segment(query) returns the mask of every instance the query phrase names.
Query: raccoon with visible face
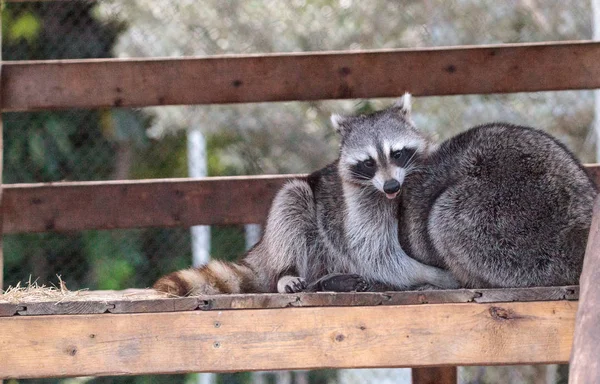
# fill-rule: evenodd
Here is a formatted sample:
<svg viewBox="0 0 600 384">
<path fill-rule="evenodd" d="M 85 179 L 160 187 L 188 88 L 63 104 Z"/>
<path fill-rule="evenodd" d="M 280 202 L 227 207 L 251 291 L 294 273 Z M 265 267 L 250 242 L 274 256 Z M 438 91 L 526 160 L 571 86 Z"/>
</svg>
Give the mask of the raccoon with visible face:
<svg viewBox="0 0 600 384">
<path fill-rule="evenodd" d="M 428 141 L 410 125 L 403 125 L 399 131 L 391 109 L 363 117 L 337 118 L 351 131 L 372 127 L 379 133 L 394 130 L 397 142 L 405 146 L 400 153 L 392 144 L 392 162 L 398 155 L 401 163 L 394 178 L 400 182 L 391 192 L 401 194 L 397 200 L 399 245 L 409 256 L 423 263 L 451 271 L 463 287 L 521 287 L 577 284 L 582 267 L 587 238 L 591 223 L 593 203 L 597 190 L 581 163 L 563 145 L 546 133 L 532 128 L 500 123 L 488 124 L 472 128 L 444 142 L 438 147 Z M 365 163 L 355 168 L 344 167 L 344 171 L 369 179 L 375 174 Z M 364 143 L 361 139 L 354 144 L 359 149 Z M 383 182 L 375 177 L 372 181 L 378 186 Z M 369 153 L 374 157 L 376 149 L 370 148 Z M 411 159 L 407 165 L 403 165 L 407 158 Z M 345 146 L 353 148 L 349 141 Z"/>
<path fill-rule="evenodd" d="M 304 180 L 295 180 L 285 185 L 277 194 L 272 204 L 262 239 L 239 263 L 212 262 L 201 268 L 179 271 L 161 278 L 155 285 L 156 289 L 178 295 L 195 294 L 268 292 L 296 292 L 304 290 L 366 290 L 372 283 L 392 289 L 405 289 L 429 284 L 441 288 L 458 288 L 458 283 L 448 271 L 424 264 L 408 256 L 401 247 L 398 239 L 397 198 L 405 178 L 415 164 L 416 159 L 427 155 L 432 148 L 429 141 L 415 129 L 410 116 L 411 95 L 407 94 L 391 108 L 371 115 L 350 117 L 332 116 L 332 123 L 341 136 L 339 160 L 310 175 Z"/>
</svg>

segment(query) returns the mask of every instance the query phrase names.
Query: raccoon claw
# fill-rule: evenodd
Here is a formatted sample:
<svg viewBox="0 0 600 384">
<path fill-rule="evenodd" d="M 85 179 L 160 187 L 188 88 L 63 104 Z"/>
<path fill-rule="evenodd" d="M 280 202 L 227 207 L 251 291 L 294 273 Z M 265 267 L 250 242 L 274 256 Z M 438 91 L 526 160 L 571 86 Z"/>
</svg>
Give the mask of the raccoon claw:
<svg viewBox="0 0 600 384">
<path fill-rule="evenodd" d="M 307 287 L 307 283 L 304 279 L 300 277 L 290 276 L 284 276 L 279 279 L 277 286 L 279 293 L 296 293 L 304 291 Z"/>
<path fill-rule="evenodd" d="M 370 290 L 370 284 L 366 281 L 361 278 L 363 277 L 360 277 L 360 281 L 357 283 L 355 291 L 358 292 L 365 292 L 369 290 Z"/>
<path fill-rule="evenodd" d="M 320 279 L 309 287 L 307 291 L 322 291 L 345 292 L 364 292 L 370 290 L 371 286 L 363 277 L 357 274 L 343 274 L 338 273 L 327 275 Z"/>
</svg>

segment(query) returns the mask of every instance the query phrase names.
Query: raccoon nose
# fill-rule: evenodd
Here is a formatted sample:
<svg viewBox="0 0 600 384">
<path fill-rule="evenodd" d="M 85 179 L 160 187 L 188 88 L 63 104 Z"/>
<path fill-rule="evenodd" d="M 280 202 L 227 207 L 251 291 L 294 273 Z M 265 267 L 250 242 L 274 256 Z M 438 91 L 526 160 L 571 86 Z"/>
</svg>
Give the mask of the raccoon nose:
<svg viewBox="0 0 600 384">
<path fill-rule="evenodd" d="M 391 194 L 395 193 L 399 191 L 401 186 L 399 182 L 395 179 L 390 179 L 385 182 L 383 188 L 385 193 L 390 194 Z"/>
</svg>

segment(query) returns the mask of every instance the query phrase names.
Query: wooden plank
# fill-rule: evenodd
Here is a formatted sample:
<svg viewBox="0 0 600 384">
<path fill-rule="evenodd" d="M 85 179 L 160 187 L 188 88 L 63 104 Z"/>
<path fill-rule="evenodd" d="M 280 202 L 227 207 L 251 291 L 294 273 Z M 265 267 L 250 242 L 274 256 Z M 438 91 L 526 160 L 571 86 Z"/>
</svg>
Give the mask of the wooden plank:
<svg viewBox="0 0 600 384">
<path fill-rule="evenodd" d="M 418 96 L 501 93 L 600 88 L 600 43 L 584 41 L 562 42 L 367 51 L 293 53 L 165 59 L 104 59 L 6 62 L 3 83 L 4 111 L 24 111 L 72 108 L 134 107 L 162 105 L 265 102 L 276 101 L 397 97 L 407 90 Z"/>
<path fill-rule="evenodd" d="M 5 317 L 17 315 L 19 311 L 24 309 L 25 308 L 16 304 L 6 303 L 0 303 L 0 317 Z"/>
<path fill-rule="evenodd" d="M 389 367 L 554 363 L 567 361 L 570 351 L 577 303 L 565 301 L 547 302 L 485 304 L 438 304 L 415 306 L 396 306 L 337 308 L 297 308 L 230 311 L 202 311 L 146 314 L 41 316 L 0 318 L 0 378 L 19 378 L 197 372 L 233 372 L 250 370 Z"/>
<path fill-rule="evenodd" d="M 96 1 L 94 0 L 3 0 L 3 2 L 8 3 L 25 3 L 44 2 L 83 2 L 85 1 L 89 2 Z"/>
<path fill-rule="evenodd" d="M 47 183 L 41 184 L 11 184 L 4 187 L 4 214 L 3 233 L 63 231 L 152 227 L 171 227 L 180 226 L 261 223 L 265 220 L 273 197 L 277 191 L 287 180 L 305 175 L 278 175 L 272 176 L 218 177 L 199 179 L 180 179 L 124 181 Z M 595 181 L 600 185 L 600 165 L 592 164 L 586 168 Z"/>
<path fill-rule="evenodd" d="M 67 314 L 176 312 L 198 310 L 211 311 L 238 309 L 273 309 L 295 307 L 330 307 L 437 304 L 448 303 L 469 303 L 474 302 L 483 303 L 578 300 L 578 286 L 565 286 L 563 287 L 549 287 L 469 290 L 465 289 L 455 290 L 402 291 L 370 293 L 334 293 L 330 292 L 287 294 L 245 294 L 213 295 L 179 298 L 167 298 L 165 294 L 149 289 L 131 289 L 124 291 L 91 291 L 71 294 L 65 297 L 58 295 L 52 299 L 46 297 L 42 299 L 28 300 L 26 296 L 18 303 L 3 300 L 0 294 L 0 316 L 27 316 Z"/>
<path fill-rule="evenodd" d="M 106 313 L 114 307 L 108 303 L 98 302 L 76 301 L 74 302 L 71 301 L 67 302 L 45 302 L 33 303 L 29 305 L 22 305 L 23 309 L 18 310 L 17 314 L 22 315 L 26 314 L 29 315 L 47 315 L 70 314 L 99 314 Z"/>
<path fill-rule="evenodd" d="M 457 374 L 457 367 L 429 367 L 427 368 L 412 368 L 412 384 L 456 384 L 458 375 Z"/>
<path fill-rule="evenodd" d="M 0 228 L 2 228 L 4 207 L 2 199 L 3 191 L 3 154 L 4 150 L 3 139 L 3 117 L 0 111 Z M 0 293 L 3 289 L 4 267 L 3 238 L 3 234 L 0 232 Z M 3 84 L 2 45 L 2 37 L 0 32 L 0 109 L 3 104 L 2 93 Z M 3 10 L 4 7 L 0 3 L 0 29 L 2 28 Z"/>
<path fill-rule="evenodd" d="M 156 226 L 165 227 L 211 224 L 228 224 L 261 223 L 265 218 L 274 195 L 284 182 L 295 175 L 285 176 L 222 177 L 199 179 L 181 179 L 130 181 L 85 182 L 8 185 L 5 190 L 4 208 L 5 216 L 3 233 L 83 230 L 88 229 L 108 229 Z"/>
<path fill-rule="evenodd" d="M 581 289 L 581 302 L 577 316 L 577 321 L 575 329 L 573 353 L 570 360 L 569 383 L 578 384 L 597 383 L 600 377 L 600 362 L 598 358 L 600 354 L 600 287 L 598 283 L 600 279 L 600 198 L 596 197 L 593 219 L 587 246 L 582 274 L 580 279 Z"/>
<path fill-rule="evenodd" d="M 191 311 L 205 307 L 205 302 L 196 298 L 186 297 L 188 298 L 182 298 L 151 300 L 137 300 L 119 301 L 111 302 L 113 308 L 109 309 L 109 313 L 139 313 L 162 312 L 168 312 Z"/>
</svg>

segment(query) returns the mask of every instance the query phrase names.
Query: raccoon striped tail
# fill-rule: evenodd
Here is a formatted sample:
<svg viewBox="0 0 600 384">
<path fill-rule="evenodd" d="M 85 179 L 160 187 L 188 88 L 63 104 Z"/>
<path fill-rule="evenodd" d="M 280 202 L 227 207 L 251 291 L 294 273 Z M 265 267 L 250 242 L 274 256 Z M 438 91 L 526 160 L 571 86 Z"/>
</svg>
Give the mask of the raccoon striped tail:
<svg viewBox="0 0 600 384">
<path fill-rule="evenodd" d="M 245 262 L 236 263 L 232 263 L 220 261 L 212 261 L 201 267 L 188 269 L 177 271 L 162 277 L 154 284 L 153 288 L 159 291 L 167 293 L 175 296 L 206 295 L 232 293 L 250 293 L 257 292 L 256 274 Z"/>
</svg>

